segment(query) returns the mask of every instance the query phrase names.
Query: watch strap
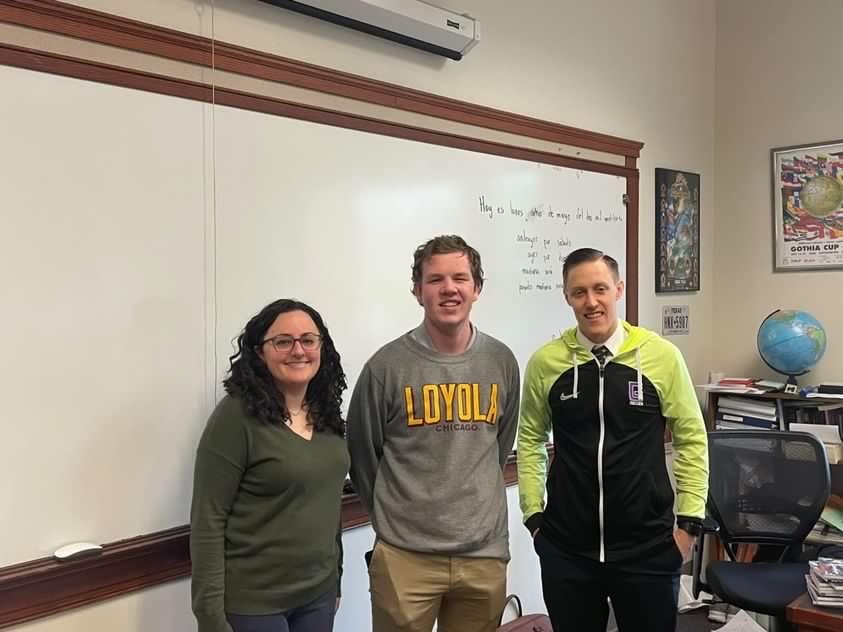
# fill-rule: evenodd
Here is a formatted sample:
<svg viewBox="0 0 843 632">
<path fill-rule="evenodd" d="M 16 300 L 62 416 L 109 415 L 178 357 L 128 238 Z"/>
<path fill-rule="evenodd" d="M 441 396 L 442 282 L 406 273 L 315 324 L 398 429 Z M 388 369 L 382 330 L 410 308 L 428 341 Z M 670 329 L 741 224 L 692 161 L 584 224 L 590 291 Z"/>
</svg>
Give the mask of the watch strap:
<svg viewBox="0 0 843 632">
<path fill-rule="evenodd" d="M 677 527 L 685 531 L 693 536 L 700 536 L 703 530 L 703 524 L 701 519 L 681 516 L 677 518 Z"/>
</svg>

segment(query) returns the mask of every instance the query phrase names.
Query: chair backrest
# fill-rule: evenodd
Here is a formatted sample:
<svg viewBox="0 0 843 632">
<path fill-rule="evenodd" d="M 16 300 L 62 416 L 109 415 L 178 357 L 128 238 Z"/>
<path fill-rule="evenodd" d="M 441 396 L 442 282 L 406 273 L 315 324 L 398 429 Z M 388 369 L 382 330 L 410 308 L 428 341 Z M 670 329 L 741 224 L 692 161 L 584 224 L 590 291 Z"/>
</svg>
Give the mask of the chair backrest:
<svg viewBox="0 0 843 632">
<path fill-rule="evenodd" d="M 750 542 L 779 545 L 788 548 L 802 543 L 817 521 L 830 493 L 830 477 L 827 456 L 822 444 L 813 434 L 764 430 L 740 430 L 736 431 L 714 431 L 709 434 L 710 477 L 708 507 L 710 513 L 720 526 L 720 537 L 727 546 L 733 543 Z"/>
</svg>

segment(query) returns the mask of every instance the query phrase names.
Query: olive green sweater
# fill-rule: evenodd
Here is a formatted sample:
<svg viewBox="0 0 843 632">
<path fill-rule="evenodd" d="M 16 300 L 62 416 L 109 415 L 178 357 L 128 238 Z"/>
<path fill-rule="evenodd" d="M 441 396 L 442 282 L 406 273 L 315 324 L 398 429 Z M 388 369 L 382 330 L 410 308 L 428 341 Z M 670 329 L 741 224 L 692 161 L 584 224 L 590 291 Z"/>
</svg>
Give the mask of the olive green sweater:
<svg viewBox="0 0 843 632">
<path fill-rule="evenodd" d="M 350 462 L 344 439 L 331 432 L 314 433 L 309 441 L 286 428 L 246 416 L 239 400 L 225 396 L 210 417 L 197 449 L 191 517 L 192 604 L 200 632 L 230 632 L 224 613 L 269 614 L 305 604 L 333 588 L 341 571 L 341 493 Z"/>
</svg>

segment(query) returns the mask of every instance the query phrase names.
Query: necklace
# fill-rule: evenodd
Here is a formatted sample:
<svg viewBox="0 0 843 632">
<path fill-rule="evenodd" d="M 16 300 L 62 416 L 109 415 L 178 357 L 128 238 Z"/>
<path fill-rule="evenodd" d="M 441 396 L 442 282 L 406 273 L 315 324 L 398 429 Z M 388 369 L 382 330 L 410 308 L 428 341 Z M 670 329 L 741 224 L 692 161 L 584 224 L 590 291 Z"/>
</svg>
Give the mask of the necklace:
<svg viewBox="0 0 843 632">
<path fill-rule="evenodd" d="M 293 419 L 297 417 L 303 413 L 307 416 L 307 407 L 306 405 L 297 410 L 288 409 L 288 416 L 286 420 L 285 419 L 285 424 L 287 427 L 294 428 L 294 424 Z M 308 429 L 312 426 L 311 422 L 305 416 L 305 425 Z"/>
<path fill-rule="evenodd" d="M 297 417 L 303 413 L 307 414 L 307 405 L 305 404 L 296 410 L 288 407 L 288 417 L 286 420 L 286 425 L 292 425 L 292 421 L 294 417 Z"/>
</svg>

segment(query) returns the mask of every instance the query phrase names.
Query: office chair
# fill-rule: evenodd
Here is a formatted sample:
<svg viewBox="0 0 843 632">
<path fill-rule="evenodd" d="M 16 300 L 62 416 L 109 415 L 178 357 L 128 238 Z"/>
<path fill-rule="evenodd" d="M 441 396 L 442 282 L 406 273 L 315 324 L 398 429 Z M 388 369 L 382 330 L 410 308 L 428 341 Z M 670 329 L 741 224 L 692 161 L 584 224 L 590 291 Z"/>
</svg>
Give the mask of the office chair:
<svg viewBox="0 0 843 632">
<path fill-rule="evenodd" d="M 817 521 L 830 494 L 829 464 L 823 444 L 813 435 L 807 433 L 760 430 L 715 431 L 708 434 L 710 470 L 707 512 L 716 525 L 707 530 L 717 533 L 730 561 L 711 561 L 705 569 L 705 582 L 700 578 L 704 556 L 704 538 L 700 539 L 695 551 L 693 567 L 693 590 L 695 599 L 703 589 L 735 607 L 771 616 L 771 630 L 780 632 L 790 630 L 786 620 L 786 606 L 806 590 L 807 562 L 797 562 L 805 538 Z M 737 545 L 756 543 L 766 552 L 774 552 L 775 562 L 736 563 Z"/>
</svg>

